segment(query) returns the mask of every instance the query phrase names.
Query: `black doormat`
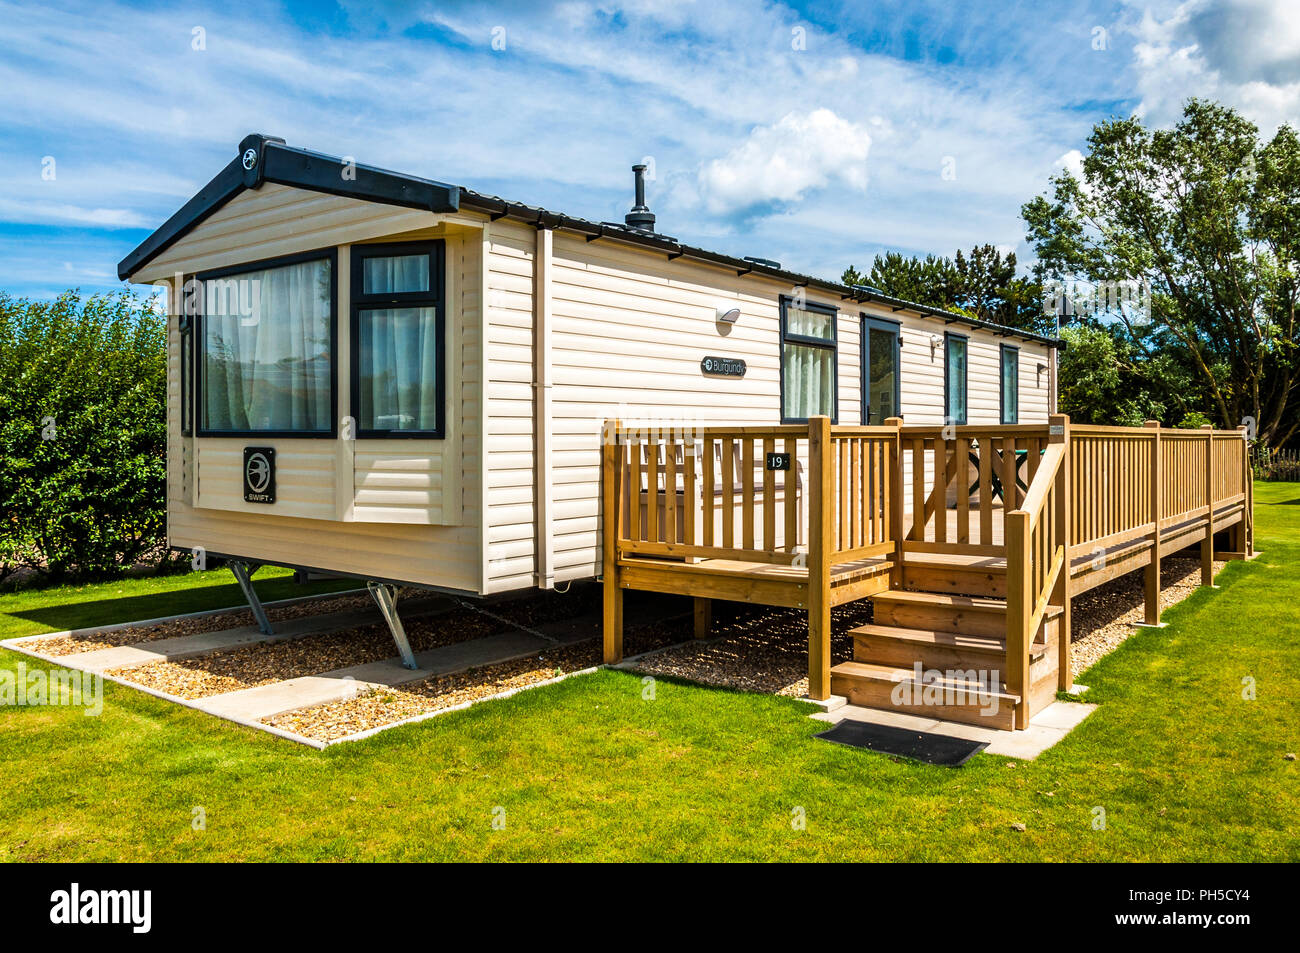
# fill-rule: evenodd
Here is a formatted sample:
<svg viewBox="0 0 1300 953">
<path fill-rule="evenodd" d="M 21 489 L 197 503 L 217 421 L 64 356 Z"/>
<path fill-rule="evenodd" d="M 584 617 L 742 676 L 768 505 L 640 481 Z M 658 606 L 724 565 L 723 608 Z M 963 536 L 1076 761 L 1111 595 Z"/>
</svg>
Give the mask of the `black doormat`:
<svg viewBox="0 0 1300 953">
<path fill-rule="evenodd" d="M 903 757 L 935 765 L 959 767 L 975 754 L 987 747 L 988 743 L 890 726 L 845 719 L 816 737 L 839 744 Z"/>
</svg>

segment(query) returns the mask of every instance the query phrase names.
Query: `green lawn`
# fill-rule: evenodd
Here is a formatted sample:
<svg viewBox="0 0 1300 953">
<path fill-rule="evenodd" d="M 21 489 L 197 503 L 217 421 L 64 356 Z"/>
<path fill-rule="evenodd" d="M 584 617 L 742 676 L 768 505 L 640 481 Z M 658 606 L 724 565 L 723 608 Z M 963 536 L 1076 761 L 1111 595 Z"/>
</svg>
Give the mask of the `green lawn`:
<svg viewBox="0 0 1300 953">
<path fill-rule="evenodd" d="M 607 670 L 318 753 L 111 685 L 101 718 L 59 708 L 23 708 L 0 712 L 0 857 L 17 860 L 610 859 L 990 860 L 1300 860 L 1300 764 L 1284 757 L 1300 748 L 1300 484 L 1259 484 L 1257 498 L 1258 561 L 1228 565 L 1216 591 L 1203 590 L 1165 615 L 1169 628 L 1143 631 L 1081 678 L 1102 707 L 1065 741 L 1029 764 L 981 754 L 959 770 L 925 766 L 815 741 L 819 728 L 801 703 L 660 681 L 654 701 L 643 700 L 639 677 Z M 1258 698 L 1243 700 L 1242 679 L 1253 677 Z M 191 829 L 196 807 L 206 812 L 206 830 Z M 1106 829 L 1094 829 L 1095 807 L 1105 809 Z M 790 823 L 799 808 L 807 818 L 805 830 Z M 5 653 L 0 665 L 13 667 L 20 657 Z"/>
<path fill-rule="evenodd" d="M 247 606 L 242 594 L 229 569 L 215 569 L 160 577 L 135 578 L 46 589 L 28 589 L 0 594 L 0 640 L 17 637 L 222 608 Z M 254 576 L 255 587 L 264 602 L 361 587 L 357 580 L 330 580 L 301 585 L 292 582 L 292 570 L 266 566 Z"/>
</svg>

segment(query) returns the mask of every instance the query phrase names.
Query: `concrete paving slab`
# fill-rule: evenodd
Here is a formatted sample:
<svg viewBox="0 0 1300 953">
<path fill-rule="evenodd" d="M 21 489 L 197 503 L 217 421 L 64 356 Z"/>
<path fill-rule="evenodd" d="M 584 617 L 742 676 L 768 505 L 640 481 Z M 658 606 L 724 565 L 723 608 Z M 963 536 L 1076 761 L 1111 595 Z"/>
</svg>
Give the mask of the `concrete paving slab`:
<svg viewBox="0 0 1300 953">
<path fill-rule="evenodd" d="M 349 667 L 325 673 L 320 677 L 337 678 L 351 678 L 356 681 L 393 687 L 434 676 L 449 674 L 476 667 L 508 661 L 541 652 L 554 647 L 553 643 L 532 634 L 517 631 L 497 634 L 416 653 L 415 659 L 419 668 L 415 670 L 405 668 L 396 657 Z"/>
<path fill-rule="evenodd" d="M 872 709 L 847 704 L 830 712 L 817 712 L 810 717 L 833 724 L 845 718 L 911 730 L 926 732 L 934 731 L 946 724 L 934 719 L 896 711 Z"/>
<path fill-rule="evenodd" d="M 1068 732 L 1082 722 L 1097 706 L 1093 704 L 1057 701 L 1041 711 L 1030 720 L 1030 727 L 1041 726 L 1058 728 Z"/>
<path fill-rule="evenodd" d="M 323 676 L 305 676 L 284 681 L 213 696 L 197 701 L 196 707 L 211 714 L 247 721 L 257 721 L 300 708 L 333 702 L 355 697 L 359 690 L 370 686 L 348 679 Z"/>
<path fill-rule="evenodd" d="M 926 718 L 905 713 L 847 705 L 830 712 L 817 712 L 809 717 L 834 724 L 847 719 L 989 743 L 984 753 L 1026 760 L 1031 760 L 1064 738 L 1095 709 L 1096 705 L 1057 701 L 1036 715 L 1027 729 L 1013 732 L 994 728 Z"/>
</svg>

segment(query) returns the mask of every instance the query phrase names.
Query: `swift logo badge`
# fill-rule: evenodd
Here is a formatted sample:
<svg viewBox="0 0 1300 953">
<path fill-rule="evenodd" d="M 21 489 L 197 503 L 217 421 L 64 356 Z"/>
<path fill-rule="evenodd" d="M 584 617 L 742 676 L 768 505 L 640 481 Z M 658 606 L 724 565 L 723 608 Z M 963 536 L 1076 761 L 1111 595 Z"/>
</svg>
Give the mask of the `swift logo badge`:
<svg viewBox="0 0 1300 953">
<path fill-rule="evenodd" d="M 273 504 L 276 499 L 275 472 L 275 449 L 270 447 L 245 447 L 244 452 L 243 482 L 244 486 L 244 498 L 246 502 L 266 504 Z"/>
</svg>

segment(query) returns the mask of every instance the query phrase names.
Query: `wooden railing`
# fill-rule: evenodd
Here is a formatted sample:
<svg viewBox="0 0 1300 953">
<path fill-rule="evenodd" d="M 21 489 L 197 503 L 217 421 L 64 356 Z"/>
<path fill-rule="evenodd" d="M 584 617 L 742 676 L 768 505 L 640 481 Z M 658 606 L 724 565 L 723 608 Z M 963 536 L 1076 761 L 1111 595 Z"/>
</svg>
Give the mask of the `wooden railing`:
<svg viewBox="0 0 1300 953">
<path fill-rule="evenodd" d="M 667 430 L 617 427 L 618 549 L 624 553 L 675 558 L 723 558 L 802 566 L 815 529 L 824 534 L 830 564 L 900 552 L 1002 556 L 1006 550 L 1006 516 L 1023 506 L 1047 459 L 1047 450 L 1063 441 L 1044 426 L 960 427 L 899 426 L 835 427 L 817 417 L 811 424 L 774 427 L 714 427 Z M 1211 510 L 1247 501 L 1250 471 L 1241 432 L 1164 429 L 1154 425 L 1143 428 L 1069 426 L 1064 464 L 1072 489 L 1067 510 L 1068 557 L 1097 553 L 1204 517 Z M 809 524 L 809 508 L 824 494 L 830 508 L 823 527 Z"/>
<path fill-rule="evenodd" d="M 897 497 L 894 476 L 898 450 L 896 429 L 884 427 L 835 427 L 830 431 L 828 456 L 823 464 L 833 472 L 830 486 L 834 507 L 829 529 L 830 556 L 835 563 L 884 555 L 894 551 L 894 528 L 897 517 L 893 505 Z M 813 461 L 810 472 L 817 473 L 817 462 Z"/>
<path fill-rule="evenodd" d="M 614 427 L 618 510 L 616 546 L 622 554 L 687 559 L 718 558 L 789 565 L 805 565 L 813 537 L 824 540 L 833 563 L 892 553 L 896 515 L 891 507 L 892 473 L 896 464 L 896 431 L 892 428 L 836 428 L 823 439 L 816 423 L 811 426 L 696 428 L 677 430 Z M 831 516 L 811 528 L 807 514 L 826 500 Z"/>
<path fill-rule="evenodd" d="M 794 426 L 771 428 L 708 428 L 660 431 L 652 428 L 617 428 L 616 458 L 619 507 L 618 547 L 623 553 L 678 558 L 727 558 L 789 565 L 797 559 L 799 543 L 806 537 L 800 459 L 807 459 L 808 429 Z M 769 454 L 784 454 L 791 464 L 788 470 L 769 470 L 765 465 Z"/>
<path fill-rule="evenodd" d="M 1168 429 L 1151 420 L 1144 428 L 1070 426 L 1069 431 L 1069 464 L 1073 491 L 1070 510 L 1071 556 L 1103 552 L 1111 547 L 1144 538 L 1154 540 L 1166 531 L 1247 500 L 1249 488 L 1249 466 L 1246 443 L 1242 431 Z"/>
<path fill-rule="evenodd" d="M 1130 538 L 1136 534 L 1149 533 L 1154 529 L 1155 500 L 1151 485 L 1152 464 L 1160 445 L 1151 432 L 1135 428 L 1071 426 L 1069 436 L 1069 463 L 1071 484 L 1074 488 L 1069 508 L 1071 555 L 1089 551 L 1114 541 Z"/>
<path fill-rule="evenodd" d="M 905 537 L 906 549 L 918 552 L 958 553 L 972 555 L 1001 555 L 1003 551 L 1002 513 L 1019 505 L 1039 467 L 1049 431 L 1045 426 L 952 426 L 948 427 L 904 426 L 899 430 L 905 465 L 901 480 L 910 499 L 910 518 Z"/>
</svg>

